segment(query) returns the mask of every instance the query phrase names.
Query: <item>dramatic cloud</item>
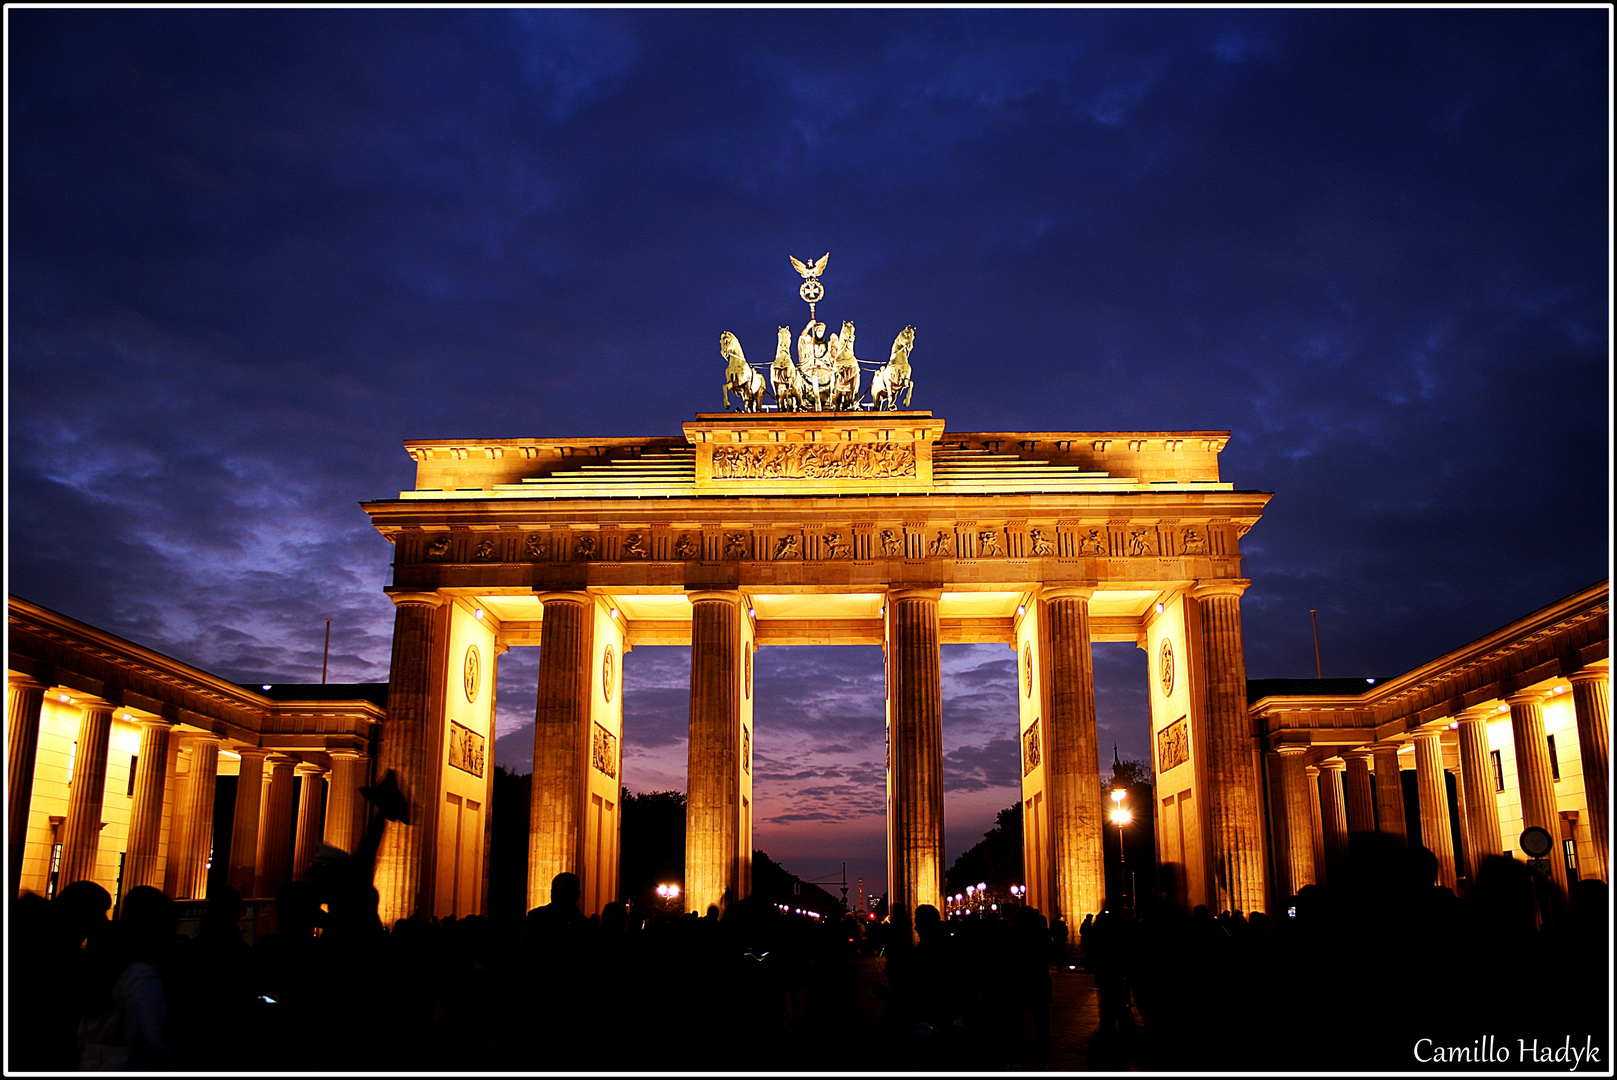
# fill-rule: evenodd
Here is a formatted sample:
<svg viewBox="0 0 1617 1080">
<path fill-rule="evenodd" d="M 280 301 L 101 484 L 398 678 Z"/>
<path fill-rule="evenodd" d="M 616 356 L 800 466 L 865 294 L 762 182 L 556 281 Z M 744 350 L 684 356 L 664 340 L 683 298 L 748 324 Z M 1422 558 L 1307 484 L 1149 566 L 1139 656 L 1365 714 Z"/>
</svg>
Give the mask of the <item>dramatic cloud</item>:
<svg viewBox="0 0 1617 1080">
<path fill-rule="evenodd" d="M 9 9 L 8 589 L 232 679 L 314 680 L 330 618 L 332 680 L 385 679 L 394 610 L 384 595 L 392 553 L 356 505 L 412 483 L 403 438 L 673 434 L 694 411 L 719 408 L 717 332 L 731 329 L 756 357 L 801 310 L 786 255 L 832 254 L 822 315 L 855 321 L 874 354 L 906 323 L 917 327 L 914 401 L 958 430 L 1230 430 L 1224 479 L 1275 496 L 1243 544 L 1245 660 L 1253 677 L 1314 673 L 1309 609 L 1317 609 L 1326 675 L 1396 675 L 1610 572 L 1608 12 L 1597 9 L 1043 10 L 431 10 Z M 883 740 L 879 651 L 769 648 L 758 657 L 756 819 L 766 848 L 811 872 L 881 862 Z M 1000 646 L 945 649 L 945 748 L 951 858 L 1016 797 L 1014 658 Z M 641 647 L 625 657 L 625 782 L 638 791 L 683 787 L 689 651 Z M 1128 643 L 1095 648 L 1100 754 L 1146 757 L 1146 655 Z M 501 658 L 497 759 L 521 769 L 530 750 L 537 650 L 516 648 Z"/>
</svg>

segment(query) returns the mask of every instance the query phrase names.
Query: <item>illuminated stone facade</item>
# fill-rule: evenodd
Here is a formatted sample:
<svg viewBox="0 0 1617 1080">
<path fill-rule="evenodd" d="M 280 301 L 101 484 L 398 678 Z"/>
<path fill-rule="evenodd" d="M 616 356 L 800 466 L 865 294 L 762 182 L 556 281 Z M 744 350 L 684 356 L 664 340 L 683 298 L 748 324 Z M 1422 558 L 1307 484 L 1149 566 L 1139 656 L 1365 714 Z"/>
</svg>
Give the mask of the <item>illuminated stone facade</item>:
<svg viewBox="0 0 1617 1080">
<path fill-rule="evenodd" d="M 1250 716 L 1264 743 L 1276 905 L 1307 883 L 1326 883 L 1352 832 L 1380 831 L 1402 842 L 1420 842 L 1437 855 L 1439 883 L 1463 887 L 1487 855 L 1523 857 L 1518 838 L 1529 824 L 1545 828 L 1559 844 L 1546 869 L 1564 890 L 1574 875 L 1609 880 L 1609 582 L 1600 582 L 1394 679 L 1269 680 L 1252 683 Z M 1301 788 L 1304 771 L 1317 774 L 1318 793 Z M 1404 775 L 1413 772 L 1415 804 L 1406 803 Z"/>
<path fill-rule="evenodd" d="M 492 740 L 491 715 L 462 693 L 463 650 L 475 643 L 489 678 L 506 648 L 541 646 L 530 823 L 529 906 L 547 902 L 550 877 L 565 869 L 584 879 L 584 910 L 595 913 L 616 896 L 622 655 L 640 643 L 692 645 L 686 903 L 697 911 L 750 891 L 753 651 L 776 644 L 882 644 L 887 661 L 889 885 L 895 903 L 943 905 L 940 645 L 963 642 L 1002 642 L 1018 655 L 1028 901 L 1075 926 L 1103 903 L 1099 771 L 1090 644 L 1132 640 L 1153 654 L 1153 727 L 1179 754 L 1162 778 L 1165 857 L 1181 865 L 1185 900 L 1256 910 L 1266 891 L 1259 751 L 1244 710 L 1239 539 L 1256 523 L 1269 495 L 1234 491 L 1218 477 L 1227 432 L 952 433 L 928 412 L 700 414 L 679 437 L 409 441 L 417 467 L 414 488 L 364 507 L 395 550 L 392 595 L 398 604 L 389 725 L 381 765 L 398 769 L 420 815 L 408 830 L 391 828 L 378 873 L 384 919 L 445 910 L 446 865 L 483 859 L 460 792 L 460 827 L 442 824 L 462 780 L 447 757 L 457 727 Z"/>
<path fill-rule="evenodd" d="M 354 692 L 379 687 L 242 687 L 16 597 L 8 598 L 8 852 L 10 877 L 20 890 L 46 894 L 77 879 L 94 880 L 116 898 L 136 885 L 151 885 L 179 899 L 205 896 L 210 857 L 229 858 L 229 880 L 247 897 L 273 898 L 286 881 L 305 872 L 319 839 L 351 852 L 362 828 L 357 790 L 370 780 L 373 745 L 385 710 Z M 229 837 L 214 834 L 215 793 L 219 778 L 235 776 L 237 795 Z M 294 784 L 303 792 L 293 819 Z"/>
</svg>

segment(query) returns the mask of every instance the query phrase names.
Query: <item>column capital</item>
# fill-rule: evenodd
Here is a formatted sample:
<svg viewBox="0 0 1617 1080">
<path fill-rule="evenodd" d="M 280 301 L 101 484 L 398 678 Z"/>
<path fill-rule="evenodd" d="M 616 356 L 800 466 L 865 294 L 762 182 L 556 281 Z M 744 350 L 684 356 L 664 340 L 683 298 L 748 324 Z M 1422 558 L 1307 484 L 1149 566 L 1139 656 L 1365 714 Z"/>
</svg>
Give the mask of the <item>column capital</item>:
<svg viewBox="0 0 1617 1080">
<path fill-rule="evenodd" d="M 565 603 L 581 606 L 593 605 L 594 597 L 585 591 L 547 591 L 538 593 L 537 598 L 542 605 L 559 604 Z"/>
<path fill-rule="evenodd" d="M 1321 770 L 1318 765 L 1305 765 L 1303 770 L 1306 775 L 1312 778 L 1316 777 L 1320 774 Z"/>
<path fill-rule="evenodd" d="M 1287 757 L 1296 756 L 1300 756 L 1306 753 L 1309 748 L 1306 744 L 1282 744 L 1273 748 L 1273 752 Z"/>
<path fill-rule="evenodd" d="M 1505 701 L 1513 708 L 1518 705 L 1537 705 L 1542 703 L 1548 695 L 1544 692 L 1537 690 L 1521 690 L 1506 696 Z"/>
<path fill-rule="evenodd" d="M 1342 752 L 1343 759 L 1347 762 L 1359 761 L 1367 763 L 1373 759 L 1373 749 L 1370 747 L 1362 747 Z"/>
<path fill-rule="evenodd" d="M 17 691 L 33 689 L 45 690 L 49 688 L 47 684 L 31 675 L 20 673 L 8 672 L 8 689 Z"/>
<path fill-rule="evenodd" d="M 1331 758 L 1320 761 L 1319 766 L 1322 771 L 1340 772 L 1346 770 L 1346 762 L 1339 758 Z"/>
<path fill-rule="evenodd" d="M 1097 590 L 1094 586 L 1062 585 L 1043 589 L 1039 595 L 1039 600 L 1052 601 L 1063 599 L 1081 599 L 1087 601 L 1091 599 Z"/>
<path fill-rule="evenodd" d="M 1497 714 L 1497 709 L 1492 706 L 1478 705 L 1463 710 L 1453 715 L 1452 720 L 1461 724 L 1476 722 L 1481 722 L 1485 723 L 1488 718 Z"/>
<path fill-rule="evenodd" d="M 390 599 L 398 606 L 423 606 L 431 608 L 437 608 L 445 602 L 444 596 L 437 592 L 409 591 L 387 592 Z"/>
<path fill-rule="evenodd" d="M 273 753 L 267 749 L 259 747 L 244 746 L 242 747 L 226 747 L 244 760 L 250 757 L 255 758 L 261 762 Z"/>
<path fill-rule="evenodd" d="M 157 728 L 172 729 L 175 725 L 175 721 L 160 716 L 146 715 L 129 717 L 141 728 Z"/>
<path fill-rule="evenodd" d="M 939 588 L 900 588 L 889 591 L 886 595 L 889 602 L 895 602 L 921 600 L 936 602 L 940 601 L 943 590 Z"/>
<path fill-rule="evenodd" d="M 268 763 L 273 767 L 293 767 L 300 763 L 298 758 L 281 751 L 269 751 L 268 756 Z"/>
<path fill-rule="evenodd" d="M 1569 682 L 1573 685 L 1587 684 L 1603 682 L 1610 682 L 1610 670 L 1606 668 L 1599 668 L 1583 667 L 1567 676 Z"/>
<path fill-rule="evenodd" d="M 693 606 L 700 602 L 720 602 L 734 604 L 741 604 L 744 598 L 739 590 L 733 589 L 691 589 L 686 592 L 687 599 Z"/>
<path fill-rule="evenodd" d="M 356 760 L 366 758 L 368 755 L 361 751 L 348 748 L 335 748 L 327 751 L 328 756 L 331 757 L 334 762 L 338 760 Z"/>
<path fill-rule="evenodd" d="M 294 768 L 295 774 L 302 776 L 314 775 L 319 776 L 323 775 L 327 770 L 316 764 L 305 761 L 299 761 Z"/>
<path fill-rule="evenodd" d="M 1199 600 L 1217 596 L 1229 596 L 1238 599 L 1251 584 L 1250 579 L 1211 579 L 1196 581 L 1189 590 L 1189 594 L 1195 599 Z"/>
<path fill-rule="evenodd" d="M 1373 755 L 1385 753 L 1397 753 L 1402 749 L 1403 745 L 1400 741 L 1392 740 L 1387 740 L 1372 744 L 1367 748 Z"/>
<path fill-rule="evenodd" d="M 1440 740 L 1446 728 L 1446 724 L 1442 727 L 1436 728 L 1423 726 L 1414 729 L 1409 733 L 1416 742 L 1427 739 L 1435 739 Z"/>
<path fill-rule="evenodd" d="M 178 736 L 184 740 L 186 745 L 193 748 L 204 746 L 210 743 L 222 746 L 225 740 L 220 736 L 211 732 L 179 732 Z"/>
</svg>

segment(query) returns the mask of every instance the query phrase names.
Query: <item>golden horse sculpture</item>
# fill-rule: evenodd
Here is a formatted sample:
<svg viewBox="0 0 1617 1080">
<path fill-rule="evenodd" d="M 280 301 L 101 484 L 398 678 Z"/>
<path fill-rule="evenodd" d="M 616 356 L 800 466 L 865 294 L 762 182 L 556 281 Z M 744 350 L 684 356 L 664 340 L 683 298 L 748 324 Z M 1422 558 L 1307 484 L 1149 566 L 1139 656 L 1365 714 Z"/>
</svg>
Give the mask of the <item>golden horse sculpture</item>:
<svg viewBox="0 0 1617 1080">
<path fill-rule="evenodd" d="M 836 354 L 831 408 L 836 411 L 851 411 L 859 408 L 861 374 L 858 361 L 854 352 L 855 328 L 853 323 L 844 321 L 840 337 L 840 348 Z"/>
<path fill-rule="evenodd" d="M 778 327 L 777 351 L 771 370 L 773 393 L 779 412 L 800 411 L 804 408 L 803 379 L 791 357 L 791 332 L 789 327 Z"/>
<path fill-rule="evenodd" d="M 875 372 L 872 378 L 871 391 L 874 408 L 888 411 L 896 409 L 899 391 L 905 392 L 904 408 L 908 409 L 913 390 L 909 357 L 913 348 L 915 331 L 914 326 L 906 326 L 895 339 L 889 362 Z"/>
<path fill-rule="evenodd" d="M 748 412 L 759 411 L 764 392 L 764 378 L 747 363 L 737 337 L 732 333 L 724 330 L 720 336 L 721 355 L 727 360 L 724 389 L 724 404 L 727 411 L 731 408 L 730 391 L 735 389 L 739 398 L 739 411 Z"/>
</svg>

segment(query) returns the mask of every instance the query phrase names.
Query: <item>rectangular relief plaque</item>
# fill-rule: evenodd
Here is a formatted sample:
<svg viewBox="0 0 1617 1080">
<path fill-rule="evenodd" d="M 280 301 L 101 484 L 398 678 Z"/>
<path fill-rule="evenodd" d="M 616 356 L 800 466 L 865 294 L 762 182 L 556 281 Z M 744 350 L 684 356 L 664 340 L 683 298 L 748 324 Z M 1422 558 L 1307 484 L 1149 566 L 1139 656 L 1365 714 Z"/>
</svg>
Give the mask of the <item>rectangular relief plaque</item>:
<svg viewBox="0 0 1617 1080">
<path fill-rule="evenodd" d="M 460 769 L 480 778 L 484 776 L 485 760 L 485 741 L 484 736 L 457 722 L 451 721 L 449 727 L 449 738 L 448 759 L 450 766 Z"/>
<path fill-rule="evenodd" d="M 1040 765 L 1041 757 L 1039 727 L 1039 721 L 1037 717 L 1023 735 L 1023 765 L 1022 776 L 1026 776 Z"/>
<path fill-rule="evenodd" d="M 592 745 L 592 763 L 594 768 L 611 778 L 616 778 L 617 768 L 617 738 L 597 722 L 594 727 Z"/>
<path fill-rule="evenodd" d="M 1157 767 L 1159 774 L 1182 764 L 1188 760 L 1188 735 L 1185 716 L 1181 717 L 1160 730 L 1157 735 Z"/>
</svg>

